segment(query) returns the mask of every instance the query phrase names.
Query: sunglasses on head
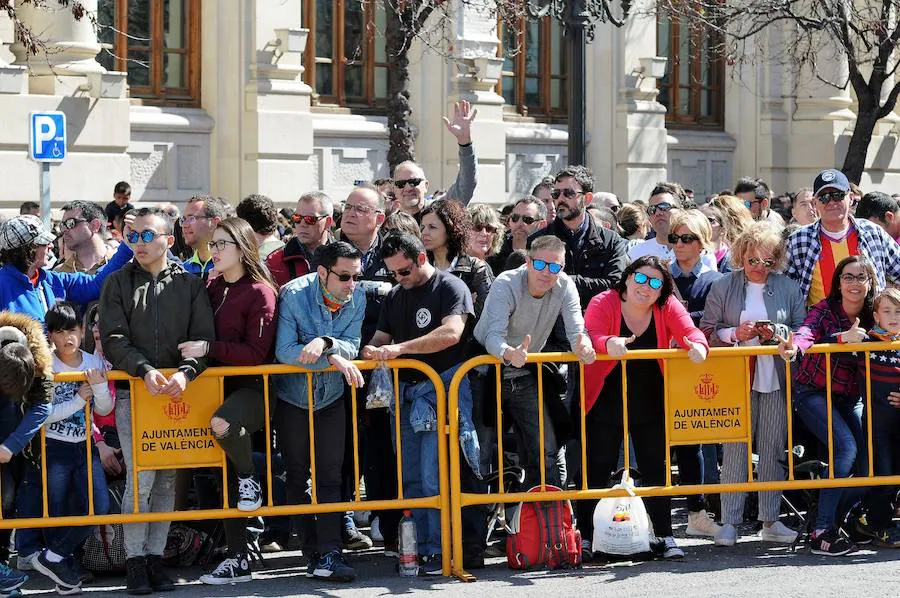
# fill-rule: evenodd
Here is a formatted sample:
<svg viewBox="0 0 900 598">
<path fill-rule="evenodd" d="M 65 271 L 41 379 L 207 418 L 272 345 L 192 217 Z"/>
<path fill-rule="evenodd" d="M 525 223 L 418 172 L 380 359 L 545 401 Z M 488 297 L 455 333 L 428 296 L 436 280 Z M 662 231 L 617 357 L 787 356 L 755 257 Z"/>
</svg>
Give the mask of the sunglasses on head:
<svg viewBox="0 0 900 598">
<path fill-rule="evenodd" d="M 748 263 L 752 266 L 756 266 L 762 264 L 767 268 L 771 268 L 775 266 L 775 261 L 771 259 L 761 259 L 754 257 L 750 257 L 752 258 L 748 258 Z"/>
<path fill-rule="evenodd" d="M 832 202 L 841 202 L 846 197 L 846 193 L 841 191 L 830 191 L 832 192 L 823 193 L 817 197 L 818 201 L 825 205 L 826 205 Z"/>
<path fill-rule="evenodd" d="M 530 225 L 538 221 L 538 219 L 533 217 L 517 214 L 512 214 L 509 218 L 511 222 L 519 222 L 521 219 L 526 225 Z"/>
<path fill-rule="evenodd" d="M 139 240 L 145 243 L 150 243 L 158 237 L 166 236 L 149 229 L 140 232 L 134 231 L 129 231 L 125 236 L 127 241 L 132 244 L 136 244 Z"/>
<path fill-rule="evenodd" d="M 554 188 L 550 190 L 551 197 L 555 200 L 562 195 L 567 198 L 570 199 L 577 197 L 579 195 L 583 195 L 584 191 L 578 191 L 570 188 L 564 189 L 560 189 Z"/>
<path fill-rule="evenodd" d="M 362 279 L 362 274 L 355 274 L 337 273 L 330 269 L 327 269 L 327 271 L 337 277 L 340 282 L 347 282 L 352 279 L 355 283 Z"/>
<path fill-rule="evenodd" d="M 300 224 L 301 222 L 307 225 L 314 225 L 320 220 L 327 217 L 327 214 L 319 215 L 302 215 L 295 213 L 291 215 L 291 220 L 296 224 Z"/>
<path fill-rule="evenodd" d="M 670 233 L 667 238 L 670 244 L 675 245 L 679 241 L 684 244 L 688 244 L 695 241 L 699 241 L 699 236 L 692 234 L 683 234 L 679 235 Z"/>
<path fill-rule="evenodd" d="M 62 227 L 66 229 L 73 229 L 78 223 L 85 222 L 88 220 L 71 217 L 66 219 L 61 222 Z"/>
<path fill-rule="evenodd" d="M 633 276 L 635 283 L 643 285 L 648 284 L 651 289 L 658 290 L 663 286 L 663 280 L 659 278 L 651 277 L 642 272 L 635 272 Z"/>
<path fill-rule="evenodd" d="M 536 271 L 543 271 L 546 267 L 551 274 L 557 274 L 563 269 L 563 265 L 555 262 L 548 262 L 543 260 L 535 259 L 531 259 L 532 265 Z"/>
<path fill-rule="evenodd" d="M 671 210 L 674 206 L 667 202 L 661 202 L 661 203 L 654 205 L 649 206 L 646 211 L 648 215 L 652 216 L 658 211 L 667 212 Z"/>
<path fill-rule="evenodd" d="M 399 189 L 403 189 L 408 183 L 415 188 L 425 180 L 422 178 L 408 178 L 410 179 L 394 180 L 394 185 Z"/>
</svg>

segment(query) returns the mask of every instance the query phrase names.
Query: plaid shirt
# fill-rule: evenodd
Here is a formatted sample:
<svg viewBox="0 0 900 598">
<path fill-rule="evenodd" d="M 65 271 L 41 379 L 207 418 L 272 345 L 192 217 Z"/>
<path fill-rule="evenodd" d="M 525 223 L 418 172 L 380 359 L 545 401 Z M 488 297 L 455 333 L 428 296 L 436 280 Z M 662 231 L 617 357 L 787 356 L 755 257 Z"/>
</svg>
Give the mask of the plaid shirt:
<svg viewBox="0 0 900 598">
<path fill-rule="evenodd" d="M 798 367 L 794 374 L 794 379 L 799 383 L 822 389 L 826 388 L 825 360 L 829 354 L 804 354 L 815 343 L 837 343 L 837 335 L 851 327 L 851 322 L 839 302 L 826 299 L 811 307 L 803 323 L 795 334 L 795 343 L 803 355 Z M 859 397 L 858 373 L 859 359 L 856 354 L 831 354 L 831 372 L 832 392 L 836 395 Z"/>
<path fill-rule="evenodd" d="M 886 277 L 895 282 L 900 282 L 900 245 L 888 235 L 882 227 L 867 220 L 850 217 L 851 226 L 858 232 L 858 242 L 859 252 L 871 261 L 877 274 L 877 289 L 881 291 L 886 285 Z M 798 281 L 804 298 L 808 297 L 812 281 L 814 268 L 820 258 L 822 249 L 821 238 L 821 221 L 801 227 L 790 236 L 787 243 L 787 269 L 785 273 L 790 277 Z"/>
</svg>

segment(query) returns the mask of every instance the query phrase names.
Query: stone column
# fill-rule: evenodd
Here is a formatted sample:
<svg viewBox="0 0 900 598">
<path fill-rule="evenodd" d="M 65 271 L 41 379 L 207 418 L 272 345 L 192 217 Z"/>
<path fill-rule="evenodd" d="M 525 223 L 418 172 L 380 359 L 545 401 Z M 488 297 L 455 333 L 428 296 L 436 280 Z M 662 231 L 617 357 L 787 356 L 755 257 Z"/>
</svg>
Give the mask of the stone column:
<svg viewBox="0 0 900 598">
<path fill-rule="evenodd" d="M 499 43 L 496 14 L 488 8 L 488 4 L 485 0 L 482 4 L 471 2 L 458 2 L 456 12 L 454 53 L 455 65 L 451 65 L 451 94 L 445 107 L 445 114 L 452 114 L 453 101 L 467 100 L 477 108 L 478 112 L 472 131 L 473 143 L 478 162 L 478 182 L 472 202 L 489 203 L 501 203 L 506 196 L 506 131 L 503 121 L 504 98 L 495 92 L 500 75 L 503 60 L 496 56 Z M 455 179 L 458 165 L 456 140 L 449 133 L 443 132 L 444 178 L 450 185 Z"/>
<path fill-rule="evenodd" d="M 12 65 L 8 61 L 16 59 L 9 50 L 9 45 L 14 36 L 12 21 L 4 14 L 0 14 L 0 94 L 16 94 L 27 93 L 27 71 L 24 66 Z"/>
<path fill-rule="evenodd" d="M 246 18 L 253 19 L 249 30 L 253 32 L 250 42 L 248 78 L 242 89 L 232 90 L 243 94 L 244 102 L 239 132 L 240 160 L 240 180 L 238 190 L 228 190 L 234 203 L 250 193 L 262 193 L 280 202 L 293 203 L 301 192 L 315 186 L 313 155 L 313 128 L 310 110 L 311 88 L 301 79 L 304 69 L 302 62 L 308 31 L 301 28 L 301 0 L 289 0 L 275 4 L 268 2 L 254 2 Z M 217 127 L 223 123 L 217 119 Z"/>
<path fill-rule="evenodd" d="M 97 13 L 97 0 L 80 0 L 87 13 L 79 20 L 75 20 L 70 7 L 61 7 L 51 4 L 52 8 L 41 8 L 27 3 L 16 7 L 17 15 L 46 46 L 46 52 L 39 52 L 35 55 L 30 54 L 20 42 L 13 43 L 10 49 L 16 57 L 15 64 L 27 67 L 30 75 L 29 88 L 30 93 L 63 96 L 75 95 L 79 91 L 85 91 L 86 77 L 91 74 L 103 74 L 107 71 L 94 59 L 101 49 L 90 16 Z"/>
</svg>

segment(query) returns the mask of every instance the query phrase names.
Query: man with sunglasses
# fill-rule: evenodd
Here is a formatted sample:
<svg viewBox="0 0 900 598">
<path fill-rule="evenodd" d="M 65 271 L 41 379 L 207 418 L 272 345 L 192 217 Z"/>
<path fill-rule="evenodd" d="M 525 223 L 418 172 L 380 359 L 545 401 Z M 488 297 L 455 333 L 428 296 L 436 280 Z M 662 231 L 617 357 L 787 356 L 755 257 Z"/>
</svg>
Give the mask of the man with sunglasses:
<svg viewBox="0 0 900 598">
<path fill-rule="evenodd" d="M 530 243 L 539 237 L 551 235 L 563 240 L 566 246 L 565 272 L 574 280 L 584 309 L 593 296 L 614 286 L 620 278 L 626 263 L 626 243 L 618 234 L 596 225 L 584 208 L 593 201 L 593 174 L 587 167 L 580 165 L 571 165 L 556 173 L 554 188 L 551 192 L 556 208 L 556 219 L 537 232 L 529 239 Z"/>
<path fill-rule="evenodd" d="M 204 283 L 198 276 L 188 273 L 182 264 L 168 260 L 168 250 L 174 243 L 172 218 L 158 206 L 133 209 L 134 220 L 124 227 L 125 243 L 134 250 L 134 260 L 109 277 L 103 289 L 100 306 L 100 329 L 104 354 L 114 367 L 142 380 L 149 394 L 178 401 L 186 388 L 207 366 L 206 358 L 183 357 L 178 345 L 184 341 L 212 341 L 215 336 L 213 313 Z M 162 571 L 161 556 L 166 545 L 169 521 L 124 525 L 124 535 L 128 594 L 141 594 L 173 589 L 173 581 Z M 122 505 L 123 512 L 133 512 L 135 491 L 142 511 L 155 510 L 166 512 L 174 510 L 176 470 L 141 471 L 137 490 L 133 486 L 133 476 L 127 476 Z M 117 382 L 116 423 L 127 470 L 132 472 L 132 412 L 129 384 Z M 160 370 L 172 367 L 176 372 L 166 376 Z"/>
<path fill-rule="evenodd" d="M 669 241 L 671 211 L 683 208 L 685 200 L 684 190 L 678 183 L 670 182 L 659 182 L 651 192 L 647 213 L 655 236 L 633 246 L 627 255 L 630 262 L 649 255 L 655 256 L 662 260 L 671 263 L 675 261 L 674 244 Z M 717 271 L 717 264 L 714 255 L 706 252 L 701 255 L 701 260 L 705 267 Z"/>
<path fill-rule="evenodd" d="M 808 305 L 812 306 L 828 296 L 836 264 L 848 256 L 863 255 L 870 260 L 876 270 L 876 291 L 885 288 L 887 280 L 900 284 L 900 248 L 881 226 L 862 218 L 855 218 L 851 215 L 850 182 L 841 171 L 834 169 L 825 169 L 818 174 L 813 184 L 813 192 L 817 205 L 819 220 L 795 231 L 787 240 L 787 275 L 797 280 Z"/>
<path fill-rule="evenodd" d="M 342 466 L 344 462 L 346 426 L 345 384 L 359 388 L 364 384 L 362 374 L 352 362 L 359 350 L 361 329 L 366 308 L 366 293 L 358 283 L 361 277 L 361 252 L 349 243 L 338 241 L 321 248 L 316 271 L 295 279 L 282 287 L 280 294 L 279 317 L 275 347 L 276 359 L 282 363 L 296 365 L 315 371 L 334 366 L 337 371 L 314 373 L 311 380 L 306 374 L 291 374 L 276 377 L 278 401 L 274 419 L 287 475 L 288 502 L 292 504 L 308 503 L 307 486 L 310 468 L 310 434 L 314 435 L 316 474 L 314 489 L 319 503 L 341 502 Z M 353 581 L 356 572 L 344 562 L 342 555 L 341 525 L 343 513 L 337 512 L 300 517 L 303 554 L 310 559 L 309 570 L 313 577 L 338 581 Z M 309 383 L 312 383 L 312 408 L 314 412 L 314 431 L 309 430 Z"/>
<path fill-rule="evenodd" d="M 291 216 L 293 227 L 293 236 L 284 247 L 271 253 L 266 261 L 271 273 L 280 286 L 296 278 L 307 274 L 315 269 L 315 252 L 321 247 L 335 241 L 330 231 L 333 224 L 334 206 L 332 199 L 322 191 L 306 192 L 299 198 L 295 212 Z"/>
<path fill-rule="evenodd" d="M 440 374 L 446 390 L 457 368 L 467 357 L 466 350 L 470 334 L 466 325 L 468 319 L 474 317 L 473 301 L 468 287 L 456 276 L 436 269 L 429 261 L 422 240 L 408 233 L 396 231 L 382 240 L 382 254 L 386 267 L 398 283 L 384 299 L 375 335 L 361 352 L 361 358 L 381 361 L 406 357 L 422 361 Z M 400 370 L 400 431 L 394 430 L 401 438 L 403 491 L 406 498 L 433 496 L 439 493 L 438 448 L 436 405 L 436 389 L 429 379 L 416 370 Z M 441 530 L 440 513 L 432 509 L 413 511 L 417 529 L 418 549 L 423 558 L 422 570 L 427 574 L 441 574 Z M 472 419 L 471 393 L 467 377 L 460 388 L 460 436 L 464 456 L 474 471 L 478 469 L 478 451 Z"/>
<path fill-rule="evenodd" d="M 106 229 L 104 212 L 98 204 L 77 200 L 66 204 L 62 207 L 63 213 L 60 225 L 65 251 L 65 259 L 55 265 L 53 270 L 59 272 L 82 272 L 93 274 L 101 267 L 106 264 L 115 252 L 115 249 L 106 243 L 104 236 Z"/>
<path fill-rule="evenodd" d="M 456 181 L 440 198 L 455 200 L 466 206 L 472 199 L 477 182 L 477 161 L 473 148 L 471 134 L 471 127 L 478 110 L 465 99 L 455 103 L 453 119 L 442 118 L 447 129 L 456 139 L 458 144 L 459 169 Z M 429 181 L 421 167 L 413 161 L 409 160 L 396 165 L 393 172 L 393 192 L 398 204 L 398 209 L 415 217 L 417 222 L 426 203 L 426 197 L 429 187 Z"/>
<path fill-rule="evenodd" d="M 508 231 L 500 250 L 496 255 L 489 257 L 487 261 L 493 272 L 498 274 L 506 269 L 506 262 L 510 255 L 515 251 L 527 249 L 528 238 L 532 233 L 545 227 L 547 222 L 546 215 L 546 206 L 540 199 L 532 195 L 528 195 L 516 201 L 508 218 L 507 225 Z"/>
<path fill-rule="evenodd" d="M 182 265 L 186 271 L 204 278 L 213 267 L 212 256 L 208 244 L 212 239 L 213 232 L 220 221 L 232 215 L 234 209 L 222 198 L 205 195 L 198 195 L 190 198 L 185 206 L 181 221 L 182 232 L 185 244 L 193 250 L 191 257 L 184 261 Z"/>
<path fill-rule="evenodd" d="M 778 213 L 771 209 L 771 189 L 762 179 L 751 177 L 742 177 L 737 183 L 734 190 L 734 195 L 742 200 L 754 219 L 758 221 L 767 221 L 781 228 L 784 228 L 784 220 Z"/>
<path fill-rule="evenodd" d="M 528 352 L 541 352 L 550 337 L 557 319 L 561 317 L 571 349 L 585 365 L 594 362 L 595 353 L 590 341 L 584 332 L 584 323 L 577 289 L 572 278 L 563 272 L 566 250 L 564 242 L 553 236 L 543 236 L 532 242 L 526 266 L 504 272 L 495 279 L 488 294 L 483 313 L 474 330 L 475 339 L 503 362 L 501 396 L 504 413 L 511 418 L 524 442 L 520 452 L 526 470 L 525 489 L 540 484 L 542 462 L 547 484 L 561 486 L 560 471 L 557 465 L 558 445 L 551 419 L 551 395 L 544 395 L 544 454 L 540 452 L 537 378 L 534 367 L 526 367 Z M 494 410 L 492 397 L 486 409 Z"/>
</svg>

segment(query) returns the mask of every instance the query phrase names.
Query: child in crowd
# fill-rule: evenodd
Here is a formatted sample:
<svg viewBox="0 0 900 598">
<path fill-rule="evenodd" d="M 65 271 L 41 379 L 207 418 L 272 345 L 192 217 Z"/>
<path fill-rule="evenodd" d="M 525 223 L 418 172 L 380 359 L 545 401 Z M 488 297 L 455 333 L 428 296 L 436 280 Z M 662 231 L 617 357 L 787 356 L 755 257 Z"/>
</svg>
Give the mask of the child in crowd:
<svg viewBox="0 0 900 598">
<path fill-rule="evenodd" d="M 124 473 L 124 461 L 116 432 L 115 409 L 108 414 L 101 415 L 95 411 L 93 419 L 93 436 L 108 481 L 114 478 L 120 478 Z M 103 363 L 105 371 L 113 370 L 112 366 L 103 354 L 99 325 L 99 303 L 94 303 L 89 308 L 85 316 L 85 337 L 83 341 L 83 348 Z M 115 383 L 109 381 L 108 386 L 114 404 L 116 399 Z M 106 442 L 112 442 L 112 446 Z"/>
<path fill-rule="evenodd" d="M 21 512 L 22 499 L 18 485 L 20 478 L 18 474 L 24 462 L 34 468 L 40 463 L 39 448 L 34 437 L 51 412 L 50 400 L 52 372 L 51 353 L 41 324 L 26 315 L 3 311 L 0 314 L 0 439 L 0 473 L 2 477 L 2 501 L 4 517 L 12 516 L 14 502 L 19 516 L 28 516 Z M 9 537 L 9 530 L 3 530 L 0 534 L 3 550 L 0 566 L 0 595 L 10 595 L 28 580 L 28 575 L 7 566 Z M 16 535 L 17 542 L 29 532 L 36 536 L 36 530 L 19 530 Z M 40 516 L 39 511 L 32 515 Z"/>
<path fill-rule="evenodd" d="M 893 454 L 900 438 L 900 349 L 869 352 L 871 386 L 872 434 L 874 453 L 874 473 L 878 476 L 900 474 L 900 460 L 895 459 Z M 892 524 L 897 487 L 887 486 L 873 487 L 868 504 L 868 524 L 875 534 L 875 540 L 879 545 L 893 547 L 900 546 L 900 530 Z M 888 288 L 876 295 L 873 303 L 875 326 L 869 331 L 867 340 L 873 342 L 900 341 L 900 289 Z"/>
<path fill-rule="evenodd" d="M 113 400 L 108 388 L 103 361 L 81 349 L 83 330 L 75 305 L 61 301 L 47 311 L 45 322 L 53 346 L 53 373 L 85 372 L 87 382 L 59 382 L 53 384 L 52 411 L 46 422 L 46 449 L 47 481 L 50 516 L 88 514 L 88 480 L 86 435 L 89 428 L 85 413 L 85 405 L 92 402 L 92 408 L 98 415 L 107 415 L 113 410 Z M 60 594 L 70 593 L 81 585 L 80 573 L 74 566 L 73 554 L 91 532 L 90 526 L 73 527 L 59 526 L 44 529 L 44 535 L 47 546 L 31 561 L 34 568 L 54 581 Z M 109 510 L 108 490 L 98 451 L 91 450 L 94 514 L 103 516 Z M 40 472 L 33 469 L 25 475 L 40 476 Z"/>
</svg>

